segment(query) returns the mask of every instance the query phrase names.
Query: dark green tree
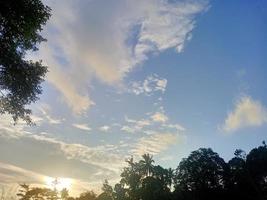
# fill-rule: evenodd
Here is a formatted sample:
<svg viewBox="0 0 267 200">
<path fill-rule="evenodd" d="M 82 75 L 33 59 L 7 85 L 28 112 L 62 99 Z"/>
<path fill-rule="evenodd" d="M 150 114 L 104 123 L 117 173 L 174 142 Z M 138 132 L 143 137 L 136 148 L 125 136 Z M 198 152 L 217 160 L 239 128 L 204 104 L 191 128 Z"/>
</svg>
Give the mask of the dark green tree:
<svg viewBox="0 0 267 200">
<path fill-rule="evenodd" d="M 253 183 L 254 183 L 253 187 L 256 191 L 258 199 L 267 199 L 267 146 L 264 141 L 262 145 L 257 148 L 252 149 L 246 158 L 246 165 Z"/>
<path fill-rule="evenodd" d="M 122 184 L 118 183 L 116 185 L 115 183 L 114 190 L 114 195 L 113 195 L 115 200 L 126 200 L 128 197 L 126 191 L 127 193 L 127 189 L 124 188 Z"/>
<path fill-rule="evenodd" d="M 133 158 L 131 158 L 125 161 L 128 163 L 128 166 L 124 168 L 121 174 L 121 181 L 120 181 L 123 186 L 126 186 L 127 190 L 126 189 L 127 194 L 128 195 L 130 200 L 138 200 L 140 197 L 140 191 L 142 175 L 142 171 L 139 163 L 135 162 L 134 162 Z"/>
<path fill-rule="evenodd" d="M 228 177 L 227 178 L 227 188 L 228 196 L 233 199 L 254 200 L 257 195 L 257 189 L 255 189 L 255 185 L 248 170 L 246 162 L 246 157 L 245 152 L 239 149 L 237 149 L 234 154 L 236 156 L 229 160 L 228 164 L 230 172 Z"/>
<path fill-rule="evenodd" d="M 141 189 L 140 196 L 142 200 L 165 200 L 170 199 L 170 191 L 168 190 L 166 190 L 165 185 L 160 179 L 154 177 L 148 176 L 142 180 L 142 185 Z"/>
<path fill-rule="evenodd" d="M 152 175 L 153 171 L 153 162 L 154 164 L 153 156 L 149 154 L 146 154 L 142 155 L 142 160 L 139 161 L 139 164 L 142 171 L 145 176 L 149 176 Z"/>
<path fill-rule="evenodd" d="M 41 61 L 36 62 L 29 60 L 25 60 L 25 56 L 28 51 L 36 51 L 38 44 L 46 40 L 39 34 L 42 28 L 46 23 L 50 16 L 50 8 L 44 5 L 41 0 L 1 0 L 0 3 L 0 114 L 11 114 L 15 123 L 19 118 L 30 124 L 32 122 L 30 117 L 31 111 L 27 106 L 39 99 L 38 95 L 42 93 L 41 84 L 47 71 L 47 67 L 42 65 Z"/>
<path fill-rule="evenodd" d="M 209 148 L 200 148 L 200 149 L 191 153 L 188 158 L 183 159 L 180 163 L 176 171 L 175 184 L 176 189 L 181 192 L 190 193 L 197 199 L 207 199 L 219 195 L 218 193 L 225 187 L 225 173 L 227 170 L 227 165 L 224 161 L 218 154 L 214 152 Z M 219 196 L 222 198 L 222 195 Z"/>
<path fill-rule="evenodd" d="M 96 200 L 97 199 L 97 195 L 92 191 L 87 191 L 82 193 L 81 192 L 80 196 L 75 199 L 76 200 Z"/>
<path fill-rule="evenodd" d="M 103 191 L 97 198 L 97 200 L 112 200 L 114 199 L 114 195 L 112 186 L 110 186 L 107 180 L 105 180 L 102 187 L 102 191 Z"/>
</svg>

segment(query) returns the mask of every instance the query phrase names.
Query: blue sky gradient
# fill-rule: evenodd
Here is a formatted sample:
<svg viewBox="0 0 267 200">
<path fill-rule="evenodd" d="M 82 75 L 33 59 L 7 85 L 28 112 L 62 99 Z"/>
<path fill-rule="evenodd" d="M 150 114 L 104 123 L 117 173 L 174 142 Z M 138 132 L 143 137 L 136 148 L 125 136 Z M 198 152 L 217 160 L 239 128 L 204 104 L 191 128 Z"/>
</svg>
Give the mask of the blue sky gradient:
<svg viewBox="0 0 267 200">
<path fill-rule="evenodd" d="M 153 154 L 156 161 L 166 167 L 176 167 L 181 159 L 192 151 L 201 147 L 210 147 L 221 155 L 226 161 L 232 157 L 235 149 L 240 148 L 247 151 L 266 140 L 267 122 L 267 66 L 266 62 L 267 42 L 267 2 L 262 0 L 215 1 L 166 1 L 150 0 L 146 2 L 120 0 L 115 2 L 93 1 L 87 2 L 79 1 L 74 7 L 70 0 L 62 7 L 55 1 L 45 1 L 53 10 L 53 17 L 43 31 L 48 40 L 47 44 L 41 46 L 37 54 L 29 54 L 29 58 L 34 59 L 42 58 L 48 65 L 50 70 L 47 80 L 43 85 L 43 92 L 38 103 L 32 106 L 36 126 L 28 127 L 22 122 L 13 127 L 9 116 L 1 116 L 0 138 L 0 181 L 7 173 L 11 176 L 0 184 L 12 188 L 19 181 L 26 179 L 35 184 L 45 184 L 41 177 L 66 177 L 74 180 L 72 191 L 74 195 L 88 187 L 99 190 L 104 179 L 109 179 L 113 184 L 119 177 L 119 173 L 124 164 L 124 159 L 132 155 L 138 159 L 141 154 L 147 152 Z M 84 187 L 78 188 L 78 183 Z"/>
</svg>

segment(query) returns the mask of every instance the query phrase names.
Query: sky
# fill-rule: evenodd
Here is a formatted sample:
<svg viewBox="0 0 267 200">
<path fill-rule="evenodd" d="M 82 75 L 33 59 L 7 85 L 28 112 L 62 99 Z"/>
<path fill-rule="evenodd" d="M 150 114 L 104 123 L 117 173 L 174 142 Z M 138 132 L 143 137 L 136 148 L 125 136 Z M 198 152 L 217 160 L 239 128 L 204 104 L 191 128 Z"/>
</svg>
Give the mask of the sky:
<svg viewBox="0 0 267 200">
<path fill-rule="evenodd" d="M 52 16 L 41 33 L 48 41 L 40 45 L 39 51 L 27 54 L 27 59 L 41 60 L 50 68 L 43 86 L 43 92 L 38 102 L 30 106 L 33 111 L 32 117 L 36 125 L 30 127 L 20 121 L 15 127 L 9 115 L 0 115 L 0 185 L 6 196 L 17 189 L 19 183 L 28 183 L 42 186 L 48 184 L 46 180 L 56 177 L 67 178 L 71 183 L 70 193 L 74 196 L 83 191 L 92 189 L 98 192 L 106 178 L 112 184 L 118 182 L 121 170 L 125 165 L 125 159 L 131 156 L 138 160 L 143 153 L 151 153 L 156 163 L 166 167 L 176 168 L 182 158 L 187 157 L 190 152 L 201 147 L 210 147 L 227 161 L 232 157 L 235 149 L 242 149 L 247 152 L 267 138 L 267 65 L 265 61 L 267 49 L 267 2 L 263 0 L 227 0 L 223 1 L 193 0 L 115 0 L 66 1 L 47 0 L 43 2 L 52 8 Z"/>
</svg>

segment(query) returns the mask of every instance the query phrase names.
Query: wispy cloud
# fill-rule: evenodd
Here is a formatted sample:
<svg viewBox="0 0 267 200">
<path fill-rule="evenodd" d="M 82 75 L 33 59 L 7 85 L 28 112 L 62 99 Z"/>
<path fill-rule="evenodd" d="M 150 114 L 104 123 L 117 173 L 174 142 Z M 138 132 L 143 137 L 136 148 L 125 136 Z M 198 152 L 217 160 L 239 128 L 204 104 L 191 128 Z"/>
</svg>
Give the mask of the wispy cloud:
<svg viewBox="0 0 267 200">
<path fill-rule="evenodd" d="M 88 131 L 92 130 L 91 129 L 87 124 L 81 124 L 75 123 L 73 124 L 72 125 L 72 126 L 81 130 Z"/>
<path fill-rule="evenodd" d="M 133 119 L 126 116 L 125 118 L 125 122 L 121 125 L 119 125 L 121 131 L 127 132 L 130 133 L 145 133 L 149 135 L 155 133 L 155 130 L 167 130 L 172 133 L 183 132 L 187 130 L 181 125 L 177 123 L 171 123 L 169 119 L 169 118 L 165 112 L 164 108 L 161 105 L 158 110 L 159 111 L 148 113 L 142 118 L 138 119 Z"/>
<path fill-rule="evenodd" d="M 46 120 L 48 123 L 53 124 L 58 124 L 63 123 L 61 122 L 65 120 L 63 119 L 56 118 L 50 115 L 51 111 L 51 110 L 50 106 L 46 104 L 41 104 L 43 105 L 40 105 L 39 109 L 42 114 L 41 118 L 40 117 L 39 120 L 40 122 L 40 118 L 41 119 L 44 119 L 42 120 L 41 121 Z"/>
<path fill-rule="evenodd" d="M 135 133 L 137 131 L 134 127 L 130 127 L 130 126 L 129 126 L 126 125 L 122 126 L 120 130 L 123 131 L 130 133 Z"/>
<path fill-rule="evenodd" d="M 222 127 L 223 130 L 227 132 L 232 132 L 237 130 L 243 128 L 247 127 L 260 126 L 267 122 L 267 108 L 263 105 L 259 101 L 255 100 L 248 96 L 243 96 L 237 101 L 233 110 L 233 111 L 229 112 Z"/>
<path fill-rule="evenodd" d="M 45 144 L 53 146 L 66 156 L 67 159 L 72 159 L 80 161 L 86 163 L 95 165 L 102 168 L 108 163 L 108 169 L 117 171 L 121 168 L 118 167 L 123 165 L 121 156 L 111 153 L 111 151 L 116 149 L 117 147 L 113 145 L 104 145 L 106 146 L 101 145 L 93 147 L 90 147 L 82 144 L 76 143 L 67 143 L 52 137 L 47 136 L 43 134 L 33 134 L 29 132 L 21 131 L 14 138 L 14 132 L 6 131 L 1 131 L 0 136 L 9 139 L 22 139 L 24 138 L 45 143 Z"/>
<path fill-rule="evenodd" d="M 72 109 L 76 113 L 82 113 L 94 104 L 88 93 L 88 85 L 91 79 L 95 77 L 102 82 L 113 85 L 120 85 L 124 78 L 134 67 L 143 63 L 151 54 L 161 52 L 170 48 L 175 48 L 179 53 L 183 50 L 186 42 L 191 38 L 191 33 L 195 26 L 195 19 L 196 15 L 206 10 L 208 6 L 208 1 L 204 0 L 180 1 L 177 2 L 164 0 L 148 0 L 144 1 L 140 0 L 135 1 L 113 0 L 108 1 L 102 0 L 83 1 L 79 0 L 74 2 L 70 0 L 66 0 L 63 4 L 57 1 L 48 1 L 54 13 L 45 30 L 45 36 L 49 42 L 43 45 L 35 58 L 42 58 L 50 67 L 48 76 L 48 80 L 61 92 L 66 102 Z M 157 90 L 163 91 L 167 82 L 159 79 L 156 85 Z M 142 92 L 137 89 L 137 93 Z"/>
<path fill-rule="evenodd" d="M 148 136 L 144 137 L 143 137 L 140 139 L 132 150 L 131 152 L 135 155 L 141 156 L 142 155 L 145 153 L 149 153 L 153 155 L 157 154 L 165 150 L 175 143 L 180 142 L 182 141 L 180 137 L 180 135 L 171 133 L 156 133 Z"/>
</svg>

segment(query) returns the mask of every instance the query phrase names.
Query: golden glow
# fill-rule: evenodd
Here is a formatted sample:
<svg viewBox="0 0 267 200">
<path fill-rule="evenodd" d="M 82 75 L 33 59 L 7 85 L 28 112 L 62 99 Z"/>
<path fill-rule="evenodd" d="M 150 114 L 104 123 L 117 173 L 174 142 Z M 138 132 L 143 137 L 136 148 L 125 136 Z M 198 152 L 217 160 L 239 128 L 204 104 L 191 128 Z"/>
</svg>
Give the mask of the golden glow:
<svg viewBox="0 0 267 200">
<path fill-rule="evenodd" d="M 72 179 L 68 178 L 59 178 L 45 177 L 45 182 L 48 187 L 52 189 L 56 189 L 56 190 L 60 191 L 65 188 L 69 190 L 70 190 L 72 183 L 73 182 Z"/>
</svg>

